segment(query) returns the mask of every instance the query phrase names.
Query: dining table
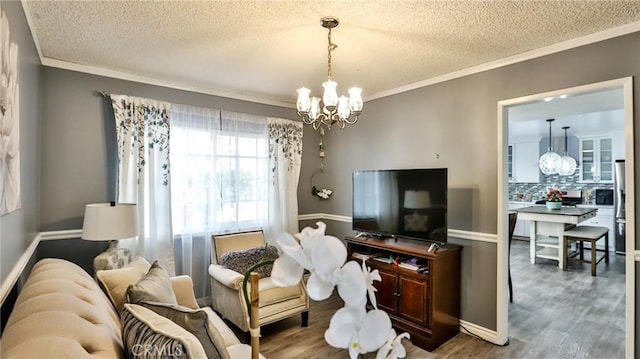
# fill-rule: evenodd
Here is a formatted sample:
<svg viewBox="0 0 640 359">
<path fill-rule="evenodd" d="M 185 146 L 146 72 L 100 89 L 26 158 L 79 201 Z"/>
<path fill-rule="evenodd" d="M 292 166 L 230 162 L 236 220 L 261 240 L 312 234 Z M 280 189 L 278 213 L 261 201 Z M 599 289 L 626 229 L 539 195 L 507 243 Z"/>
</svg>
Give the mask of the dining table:
<svg viewBox="0 0 640 359">
<path fill-rule="evenodd" d="M 558 261 L 558 266 L 562 268 L 567 249 L 563 244 L 563 235 L 564 231 L 596 216 L 597 208 L 588 207 L 563 206 L 558 209 L 549 209 L 544 205 L 534 205 L 514 210 L 518 213 L 518 220 L 529 220 L 530 230 L 530 263 L 535 264 L 537 258 L 544 258 Z"/>
</svg>

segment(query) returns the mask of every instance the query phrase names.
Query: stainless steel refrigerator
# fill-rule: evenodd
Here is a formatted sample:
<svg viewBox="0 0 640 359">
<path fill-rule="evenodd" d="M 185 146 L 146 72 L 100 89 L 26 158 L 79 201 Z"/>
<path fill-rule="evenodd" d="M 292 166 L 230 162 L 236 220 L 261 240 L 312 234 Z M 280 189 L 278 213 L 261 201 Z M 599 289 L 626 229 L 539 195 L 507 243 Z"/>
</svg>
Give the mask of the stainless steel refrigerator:
<svg viewBox="0 0 640 359">
<path fill-rule="evenodd" d="M 625 254 L 626 223 L 625 206 L 625 160 L 616 160 L 615 164 L 614 181 L 614 218 L 615 240 L 615 252 L 618 254 Z"/>
</svg>

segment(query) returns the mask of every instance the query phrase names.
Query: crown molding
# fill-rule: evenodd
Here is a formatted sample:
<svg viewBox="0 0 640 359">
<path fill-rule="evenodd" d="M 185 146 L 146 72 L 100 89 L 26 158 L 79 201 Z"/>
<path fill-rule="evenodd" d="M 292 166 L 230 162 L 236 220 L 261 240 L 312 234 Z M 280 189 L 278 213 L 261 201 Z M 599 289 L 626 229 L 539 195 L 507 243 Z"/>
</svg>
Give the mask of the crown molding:
<svg viewBox="0 0 640 359">
<path fill-rule="evenodd" d="M 616 27 L 584 36 L 551 45 L 501 59 L 474 66 L 446 74 L 430 78 L 403 86 L 366 96 L 366 102 L 394 95 L 443 82 L 478 73 L 537 58 L 578 47 L 617 37 L 640 31 L 640 21 Z"/>
<path fill-rule="evenodd" d="M 231 92 L 204 87 L 190 84 L 171 81 L 140 75 L 93 66 L 74 63 L 45 57 L 41 57 L 41 61 L 43 66 L 63 69 L 106 77 L 158 86 L 216 96 L 274 106 L 289 108 L 295 108 L 295 104 L 287 102 Z"/>
</svg>

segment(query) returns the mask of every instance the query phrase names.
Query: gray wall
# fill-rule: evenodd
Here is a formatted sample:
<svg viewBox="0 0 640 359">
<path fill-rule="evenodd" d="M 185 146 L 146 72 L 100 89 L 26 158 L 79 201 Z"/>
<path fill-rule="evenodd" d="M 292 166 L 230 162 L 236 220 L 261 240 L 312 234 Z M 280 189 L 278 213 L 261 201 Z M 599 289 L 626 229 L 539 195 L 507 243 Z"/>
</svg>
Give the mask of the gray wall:
<svg viewBox="0 0 640 359">
<path fill-rule="evenodd" d="M 450 228 L 495 234 L 497 226 L 497 135 L 496 102 L 505 99 L 628 76 L 640 76 L 640 34 L 637 33 L 442 83 L 366 103 L 365 112 L 357 124 L 341 131 L 336 129 L 326 135 L 326 171 L 323 178 L 336 192 L 328 202 L 311 196 L 309 178 L 319 165 L 317 154 L 318 134 L 305 127 L 305 147 L 299 192 L 300 214 L 325 213 L 351 216 L 351 171 L 361 169 L 429 167 L 448 167 L 451 192 Z M 160 99 L 177 103 L 295 119 L 294 110 L 199 94 L 57 69 L 43 68 L 41 80 L 37 57 L 19 3 L 2 2 L 11 22 L 12 39 L 20 44 L 21 127 L 22 185 L 23 209 L 0 218 L 2 279 L 6 276 L 37 231 L 80 228 L 84 204 L 109 200 L 109 190 L 107 150 L 109 125 L 103 99 L 91 93 L 96 90 Z M 494 244 L 451 239 L 463 246 L 463 288 L 462 319 L 495 330 L 496 253 Z M 327 221 L 329 233 L 340 236 L 352 234 L 349 223 Z M 640 107 L 640 84 L 636 78 L 634 102 L 636 113 Z M 636 146 L 635 156 L 640 159 L 640 149 Z M 636 121 L 636 138 L 640 129 Z"/>
<path fill-rule="evenodd" d="M 107 148 L 114 145 L 114 123 L 109 100 L 93 94 L 96 90 L 162 100 L 174 103 L 286 118 L 296 119 L 295 110 L 290 109 L 200 94 L 65 70 L 45 67 L 42 76 L 43 95 L 41 192 L 40 219 L 40 230 L 81 229 L 85 203 L 105 202 L 112 198 L 112 178 L 114 159 L 107 155 Z"/>
<path fill-rule="evenodd" d="M 10 25 L 10 41 L 17 43 L 19 49 L 18 58 L 18 81 L 20 88 L 20 136 L 21 198 L 22 202 L 21 209 L 0 217 L 0 282 L 4 282 L 8 274 L 34 238 L 37 233 L 39 198 L 39 172 L 40 104 L 41 99 L 40 78 L 40 64 L 34 44 L 20 2 L 7 2 L 3 1 L 1 5 L 3 10 L 6 14 Z"/>
<path fill-rule="evenodd" d="M 388 168 L 447 167 L 449 171 L 450 200 L 449 215 L 449 228 L 492 234 L 497 233 L 497 135 L 497 102 L 506 99 L 629 76 L 636 76 L 634 85 L 636 117 L 640 105 L 640 32 L 441 83 L 366 103 L 363 114 L 357 124 L 344 130 L 332 130 L 326 137 L 325 143 L 327 172 L 334 176 L 335 194 L 328 202 L 311 197 L 309 183 L 310 174 L 319 166 L 317 153 L 305 155 L 300 185 L 300 213 L 327 213 L 351 216 L 351 173 L 355 170 Z M 463 244 L 462 293 L 462 319 L 490 329 L 496 329 L 496 244 L 456 239 L 452 242 Z M 328 230 L 339 236 L 353 234 L 348 224 L 328 221 Z M 306 150 L 313 147 L 306 141 L 312 139 L 308 135 L 305 139 Z M 636 121 L 636 139 L 640 128 Z M 640 150 L 637 145 L 635 155 L 637 159 Z M 639 171 L 636 164 L 636 177 Z"/>
</svg>

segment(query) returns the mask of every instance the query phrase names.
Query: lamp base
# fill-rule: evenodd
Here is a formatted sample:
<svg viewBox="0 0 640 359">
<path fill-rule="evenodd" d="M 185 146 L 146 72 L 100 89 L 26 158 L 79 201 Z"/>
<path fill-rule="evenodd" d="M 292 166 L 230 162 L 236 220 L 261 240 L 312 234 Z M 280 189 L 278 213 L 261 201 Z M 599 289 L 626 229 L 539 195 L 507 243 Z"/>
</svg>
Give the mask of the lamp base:
<svg viewBox="0 0 640 359">
<path fill-rule="evenodd" d="M 105 270 L 118 269 L 123 267 L 128 264 L 132 261 L 132 255 L 131 251 L 127 248 L 118 248 L 118 240 L 110 240 L 108 249 L 104 252 L 100 253 L 99 255 L 95 257 L 93 263 L 94 273 L 97 273 L 98 270 Z"/>
</svg>

